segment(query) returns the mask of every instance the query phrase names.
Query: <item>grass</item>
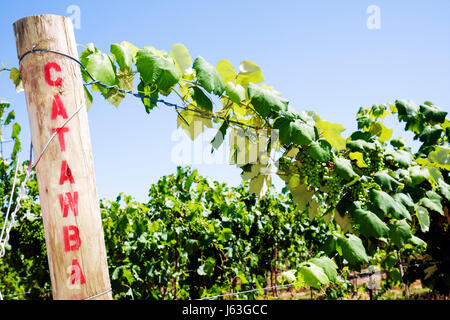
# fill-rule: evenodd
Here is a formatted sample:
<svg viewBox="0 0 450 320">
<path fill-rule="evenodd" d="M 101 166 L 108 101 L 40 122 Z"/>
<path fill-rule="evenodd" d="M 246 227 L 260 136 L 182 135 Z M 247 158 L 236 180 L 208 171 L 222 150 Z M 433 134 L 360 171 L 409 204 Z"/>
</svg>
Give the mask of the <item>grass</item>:
<svg viewBox="0 0 450 320">
<path fill-rule="evenodd" d="M 377 296 L 377 300 L 409 300 L 415 298 L 412 296 L 416 296 L 419 300 L 421 298 L 419 297 L 424 297 L 433 291 L 430 290 L 432 289 L 426 288 L 418 287 L 414 287 L 409 289 L 409 294 L 410 295 L 406 296 L 406 290 L 397 289 L 393 289 L 385 293 L 378 297 Z"/>
</svg>

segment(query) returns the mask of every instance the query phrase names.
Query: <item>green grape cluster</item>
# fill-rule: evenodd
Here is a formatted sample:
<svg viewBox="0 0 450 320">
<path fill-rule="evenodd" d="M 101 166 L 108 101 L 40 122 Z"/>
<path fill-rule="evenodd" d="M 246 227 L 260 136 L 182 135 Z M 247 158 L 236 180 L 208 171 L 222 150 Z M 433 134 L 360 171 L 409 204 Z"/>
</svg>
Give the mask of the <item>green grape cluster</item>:
<svg viewBox="0 0 450 320">
<path fill-rule="evenodd" d="M 369 169 L 370 171 L 375 173 L 381 171 L 384 167 L 384 155 L 380 153 L 377 153 L 372 159 L 370 166 L 369 164 Z"/>
<path fill-rule="evenodd" d="M 370 168 L 372 164 L 372 160 L 369 154 L 365 153 L 363 155 L 363 159 L 365 163 L 368 167 L 369 168 Z"/>
<path fill-rule="evenodd" d="M 321 187 L 320 178 L 323 168 L 320 162 L 318 162 L 305 153 L 299 153 L 297 158 L 301 164 L 299 168 L 299 173 L 302 184 L 303 183 L 307 184 L 313 189 Z"/>
<path fill-rule="evenodd" d="M 327 189 L 327 200 L 328 204 L 332 207 L 336 206 L 340 200 L 342 192 L 343 185 L 343 181 L 342 180 L 339 176 L 335 175 L 331 172 L 330 167 L 329 169 L 328 167 L 324 169 L 324 173 L 323 177 L 324 185 Z"/>
<path fill-rule="evenodd" d="M 384 156 L 382 153 L 374 152 L 375 153 L 368 154 L 364 154 L 363 159 L 365 163 L 367 166 L 367 168 L 365 168 L 365 174 L 368 175 L 372 175 L 379 171 L 383 170 L 384 166 L 385 166 L 384 161 Z"/>
<path fill-rule="evenodd" d="M 359 201 L 363 203 L 367 201 L 366 196 L 365 189 L 362 183 L 356 183 L 356 184 L 351 187 L 353 188 L 350 188 L 350 192 L 354 201 Z"/>
</svg>

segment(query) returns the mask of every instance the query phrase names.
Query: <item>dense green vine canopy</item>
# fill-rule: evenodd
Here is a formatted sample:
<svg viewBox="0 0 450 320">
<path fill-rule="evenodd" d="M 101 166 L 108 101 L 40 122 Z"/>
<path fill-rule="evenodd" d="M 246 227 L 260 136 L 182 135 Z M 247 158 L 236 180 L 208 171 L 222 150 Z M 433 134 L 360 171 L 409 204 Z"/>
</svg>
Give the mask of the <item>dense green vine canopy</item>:
<svg viewBox="0 0 450 320">
<path fill-rule="evenodd" d="M 323 120 L 312 111 L 298 113 L 281 94 L 265 84 L 261 68 L 251 61 L 241 61 L 238 73 L 228 60 L 221 60 L 215 67 L 200 56 L 193 61 L 184 45 L 174 44 L 169 53 L 150 47 L 138 49 L 128 42 L 111 45 L 111 56 L 106 55 L 90 44 L 81 55 L 81 61 L 95 78 L 106 84 L 129 90 L 133 89 L 133 79 L 139 79 L 138 91 L 155 99 L 175 92 L 186 109 L 178 113 L 177 122 L 193 140 L 207 127 L 212 128 L 212 120 L 218 124 L 218 133 L 211 143 L 217 150 L 228 130 L 230 136 L 231 162 L 241 168 L 243 180 L 250 180 L 251 191 L 263 196 L 271 182 L 271 171 L 276 167 L 277 173 L 285 183 L 299 209 L 308 210 L 310 216 L 321 215 L 328 220 L 334 218 L 346 235 L 336 234 L 333 245 L 344 251 L 349 264 L 360 265 L 368 262 L 367 252 L 373 245 L 391 243 L 399 249 L 406 243 L 422 245 L 423 241 L 413 235 L 417 224 L 422 231 L 428 231 L 431 214 L 444 215 L 442 201 L 449 198 L 448 172 L 450 165 L 450 149 L 448 143 L 450 128 L 447 113 L 428 101 L 418 106 L 413 101 L 398 100 L 392 103 L 360 108 L 357 115 L 358 131 L 353 132 L 347 140 L 339 134 L 345 129 L 340 125 Z M 406 124 L 405 129 L 413 132 L 422 145 L 416 154 L 401 139 L 391 139 L 392 131 L 382 124 L 381 119 L 393 115 Z M 93 84 L 93 90 L 99 90 L 108 101 L 118 107 L 124 96 L 122 92 Z M 143 97 L 142 101 L 148 113 L 156 106 L 154 101 Z M 275 160 L 271 157 L 274 153 L 282 156 Z M 92 97 L 87 90 L 88 99 Z"/>
<path fill-rule="evenodd" d="M 423 244 L 421 240 L 413 235 L 416 224 L 423 231 L 429 230 L 430 214 L 444 214 L 442 200 L 449 199 L 448 171 L 450 166 L 450 152 L 448 141 L 450 130 L 447 113 L 428 101 L 418 106 L 412 101 L 398 100 L 393 103 L 361 108 L 357 114 L 358 130 L 345 139 L 339 134 L 345 129 L 340 125 L 323 120 L 312 111 L 298 113 L 281 94 L 265 84 L 260 84 L 264 78 L 260 67 L 249 61 L 241 61 L 238 73 L 228 60 L 222 60 L 214 67 L 202 57 L 197 57 L 193 63 L 187 49 L 181 44 L 174 44 L 169 54 L 151 47 L 138 49 L 128 42 L 111 45 L 111 56 L 106 55 L 90 44 L 81 55 L 81 61 L 95 78 L 106 84 L 129 90 L 133 89 L 133 79 L 139 78 L 138 91 L 156 99 L 174 93 L 178 95 L 186 109 L 178 113 L 178 123 L 193 140 L 207 127 L 211 128 L 213 119 L 218 125 L 217 137 L 211 142 L 215 150 L 219 147 L 226 133 L 230 132 L 231 162 L 242 168 L 242 179 L 249 180 L 252 191 L 263 197 L 271 181 L 271 169 L 277 167 L 277 173 L 284 181 L 299 209 L 308 210 L 311 217 L 319 214 L 329 220 L 334 218 L 347 236 L 336 234 L 334 240 L 351 264 L 358 265 L 368 262 L 367 251 L 370 245 L 390 242 L 399 249 L 406 243 Z M 422 145 L 416 154 L 400 139 L 391 139 L 392 131 L 384 126 L 380 120 L 393 115 L 406 124 L 405 129 L 413 132 Z M 93 90 L 99 90 L 108 101 L 117 107 L 125 95 L 114 89 L 109 89 L 93 84 Z M 148 113 L 156 106 L 154 101 L 143 97 L 142 101 Z M 274 153 L 282 156 L 275 160 L 271 157 Z"/>
<path fill-rule="evenodd" d="M 416 230 L 427 231 L 430 225 L 430 215 L 444 215 L 444 201 L 449 201 L 450 191 L 448 173 L 450 167 L 449 124 L 447 113 L 428 101 L 418 105 L 411 101 L 400 100 L 390 103 L 360 108 L 357 114 L 358 129 L 345 140 L 341 135 L 344 126 L 323 120 L 312 111 L 298 112 L 272 87 L 263 84 L 264 78 L 260 67 L 251 61 L 241 61 L 238 72 L 228 60 L 221 60 L 215 67 L 200 56 L 193 61 L 186 47 L 180 44 L 173 45 L 169 53 L 150 47 L 138 48 L 126 41 L 119 44 L 111 44 L 110 55 L 101 52 L 90 43 L 79 58 L 92 76 L 103 84 L 117 88 L 108 88 L 97 83 L 91 84 L 94 91 L 98 91 L 117 108 L 126 94 L 116 89 L 134 90 L 147 96 L 141 99 L 147 114 L 157 105 L 155 99 L 174 94 L 179 97 L 182 108 L 177 109 L 177 124 L 194 140 L 207 127 L 212 129 L 214 120 L 218 127 L 217 135 L 211 142 L 213 150 L 219 148 L 228 132 L 230 140 L 231 162 L 242 169 L 242 179 L 250 181 L 250 190 L 262 197 L 271 183 L 271 175 L 274 169 L 284 182 L 298 208 L 307 211 L 310 217 L 320 215 L 328 221 L 335 219 L 343 232 L 333 234 L 329 242 L 330 250 L 339 252 L 354 268 L 368 263 L 371 255 L 378 246 L 388 246 L 399 250 L 406 245 L 423 246 L 424 242 L 413 234 Z M 422 144 L 418 152 L 413 152 L 402 139 L 391 139 L 393 131 L 383 125 L 382 120 L 389 116 L 396 116 L 400 122 L 406 122 L 405 130 L 412 131 Z M 92 104 L 92 96 L 87 87 L 85 91 L 89 108 Z M 21 86 L 16 73 L 10 72 L 16 85 Z M 82 69 L 85 82 L 92 80 Z M 135 79 L 139 85 L 134 89 Z"/>
</svg>

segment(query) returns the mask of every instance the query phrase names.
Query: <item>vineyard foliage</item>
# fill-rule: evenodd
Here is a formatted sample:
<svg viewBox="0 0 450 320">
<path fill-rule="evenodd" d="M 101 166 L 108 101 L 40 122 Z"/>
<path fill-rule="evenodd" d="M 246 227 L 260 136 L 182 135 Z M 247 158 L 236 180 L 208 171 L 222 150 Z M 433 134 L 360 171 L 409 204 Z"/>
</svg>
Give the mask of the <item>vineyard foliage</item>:
<svg viewBox="0 0 450 320">
<path fill-rule="evenodd" d="M 270 193 L 265 199 L 259 200 L 248 189 L 248 184 L 233 188 L 198 176 L 197 172 L 179 167 L 177 173 L 162 178 L 149 189 L 149 201 L 143 205 L 126 196 L 120 196 L 114 201 L 102 201 L 102 210 L 113 286 L 117 291 L 138 298 L 178 298 L 185 299 L 216 295 L 274 285 L 276 272 L 281 281 L 281 272 L 294 277 L 295 281 L 318 288 L 336 281 L 337 267 L 331 259 L 322 255 L 320 251 L 332 229 L 319 219 L 311 221 L 295 208 L 289 198 L 283 195 Z M 254 298 L 262 292 L 255 292 L 239 298 Z"/>
<path fill-rule="evenodd" d="M 149 189 L 149 202 L 139 203 L 130 196 L 120 194 L 115 201 L 104 200 L 100 202 L 112 287 L 116 299 L 190 299 L 269 286 L 286 282 L 296 282 L 298 287 L 311 287 L 319 289 L 330 284 L 339 284 L 337 265 L 321 251 L 334 228 L 318 218 L 312 220 L 295 208 L 289 196 L 271 193 L 261 200 L 249 192 L 248 183 L 234 189 L 198 175 L 196 171 L 179 167 L 176 174 L 163 177 Z M 30 295 L 18 298 L 49 298 L 50 280 L 45 248 L 44 233 L 38 205 L 29 198 L 16 227 L 12 232 L 7 255 L 1 260 L 0 269 L 4 275 L 0 288 L 4 295 L 30 292 Z M 262 291 L 239 296 L 241 298 L 256 298 Z"/>
<path fill-rule="evenodd" d="M 177 117 L 177 124 L 184 129 L 191 139 L 195 139 L 206 127 L 212 128 L 212 120 L 218 124 L 217 136 L 211 141 L 213 151 L 219 147 L 228 132 L 230 143 L 231 162 L 242 169 L 242 178 L 249 181 L 250 191 L 263 198 L 271 181 L 271 173 L 275 169 L 289 191 L 299 211 L 307 210 L 310 217 L 319 216 L 328 221 L 334 220 L 343 232 L 333 233 L 328 240 L 328 255 L 339 253 L 350 267 L 357 270 L 367 265 L 380 248 L 401 260 L 401 250 L 407 250 L 407 246 L 424 247 L 426 243 L 416 235 L 417 231 L 425 234 L 430 228 L 430 222 L 438 215 L 447 217 L 442 225 L 444 234 L 448 234 L 448 214 L 447 207 L 450 196 L 448 171 L 450 167 L 450 122 L 446 119 L 447 113 L 428 100 L 420 105 L 406 100 L 360 108 L 357 114 L 358 129 L 345 139 L 340 135 L 345 129 L 340 125 L 322 119 L 312 111 L 298 112 L 272 87 L 262 83 L 265 79 L 259 66 L 247 59 L 240 63 L 238 73 L 228 60 L 220 60 L 215 67 L 200 56 L 193 61 L 186 47 L 180 44 L 173 45 L 169 53 L 151 47 L 137 48 L 129 42 L 111 45 L 111 56 L 102 53 L 91 43 L 81 55 L 81 61 L 94 78 L 106 84 L 129 90 L 133 90 L 133 78 L 139 82 L 137 89 L 143 96 L 142 101 L 148 114 L 156 105 L 156 99 L 174 92 L 184 107 Z M 416 153 L 406 145 L 404 138 L 392 139 L 393 130 L 383 124 L 383 118 L 396 116 L 422 145 Z M 118 106 L 125 95 L 115 88 L 107 88 L 98 84 L 92 84 L 93 90 L 98 90 L 113 105 Z M 447 265 L 426 256 L 432 267 L 426 276 L 430 277 L 434 272 L 443 276 L 450 285 Z M 85 80 L 89 80 L 87 74 L 82 70 Z"/>
<path fill-rule="evenodd" d="M 183 128 L 191 139 L 196 139 L 204 129 L 217 125 L 217 135 L 211 142 L 213 152 L 221 146 L 227 134 L 230 140 L 231 162 L 242 169 L 242 177 L 247 183 L 238 188 L 230 188 L 197 176 L 195 172 L 179 170 L 176 175 L 163 178 L 149 190 L 149 203 L 138 203 L 128 196 L 121 196 L 114 202 L 105 201 L 101 204 L 113 286 L 118 293 L 137 298 L 196 297 L 261 286 L 278 271 L 284 271 L 283 278 L 304 281 L 316 288 L 338 281 L 336 270 L 360 270 L 370 264 L 378 264 L 387 269 L 392 282 L 404 280 L 398 264 L 418 259 L 427 263 L 427 267 L 409 279 L 422 278 L 446 293 L 450 287 L 450 260 L 440 249 L 438 238 L 448 245 L 448 204 L 450 193 L 448 172 L 450 167 L 449 124 L 447 113 L 428 101 L 420 105 L 406 100 L 360 108 L 356 117 L 358 129 L 345 139 L 340 135 L 345 129 L 340 125 L 322 119 L 312 111 L 297 112 L 274 88 L 265 84 L 261 68 L 251 61 L 242 61 L 237 72 L 229 60 L 220 60 L 215 67 L 200 56 L 193 60 L 182 44 L 174 44 L 169 53 L 150 47 L 139 49 L 126 41 L 111 45 L 109 56 L 90 43 L 79 58 L 95 81 L 82 69 L 83 80 L 91 83 L 84 88 L 89 108 L 94 98 L 88 87 L 99 92 L 117 108 L 125 96 L 123 90 L 138 90 L 147 114 L 157 106 L 156 100 L 171 94 L 178 96 L 181 107 L 177 108 L 177 126 Z M 402 139 L 392 139 L 393 131 L 382 124 L 385 117 L 397 117 L 422 145 L 416 153 Z M 274 170 L 285 183 L 284 194 L 275 195 L 269 191 Z M 10 75 L 18 89 L 22 85 L 16 68 Z"/>
</svg>

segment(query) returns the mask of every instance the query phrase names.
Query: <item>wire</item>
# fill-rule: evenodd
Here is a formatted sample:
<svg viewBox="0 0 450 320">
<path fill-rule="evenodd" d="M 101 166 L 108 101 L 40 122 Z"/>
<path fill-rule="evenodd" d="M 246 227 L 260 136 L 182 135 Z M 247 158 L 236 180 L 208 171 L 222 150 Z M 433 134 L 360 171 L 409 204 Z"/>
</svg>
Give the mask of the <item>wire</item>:
<svg viewBox="0 0 450 320">
<path fill-rule="evenodd" d="M 13 198 L 14 193 L 15 189 L 18 171 L 20 160 L 19 162 L 19 157 L 17 157 L 16 162 L 16 166 L 12 189 L 10 196 L 6 214 L 5 217 L 5 222 L 3 226 L 2 231 L 0 235 L 0 256 L 1 258 L 4 254 L 4 245 L 3 236 L 6 229 L 7 223 L 9 216 Z"/>
<path fill-rule="evenodd" d="M 109 289 L 102 292 L 93 296 L 91 296 L 87 298 L 83 299 L 85 300 L 89 300 L 94 299 L 101 296 L 106 294 L 112 291 L 112 288 L 109 288 Z"/>
<path fill-rule="evenodd" d="M 230 293 L 219 295 L 206 297 L 199 299 L 195 299 L 198 300 L 209 300 L 218 298 L 222 297 L 238 295 L 246 293 L 248 293 L 265 290 L 277 288 L 287 287 L 305 283 L 307 282 L 296 282 L 298 283 L 293 283 L 289 284 L 272 286 L 258 289 L 254 289 L 238 292 L 234 293 Z"/>
<path fill-rule="evenodd" d="M 80 105 L 74 113 L 63 123 L 61 127 L 56 130 L 50 137 L 47 141 L 39 155 L 35 163 L 31 165 L 31 169 L 35 167 L 36 167 L 47 148 L 50 143 L 54 138 L 60 131 L 62 128 L 66 126 L 69 121 L 71 121 L 74 116 L 82 109 L 83 105 Z"/>
<path fill-rule="evenodd" d="M 88 77 L 93 81 L 84 83 L 85 86 L 99 85 L 107 89 L 114 89 L 123 94 L 128 94 L 141 99 L 148 99 L 155 103 L 161 103 L 169 107 L 185 110 L 197 113 L 203 116 L 208 119 L 218 119 L 249 128 L 257 130 L 260 128 L 253 126 L 238 121 L 230 120 L 224 117 L 212 114 L 199 110 L 190 108 L 187 106 L 181 106 L 174 103 L 169 102 L 162 99 L 156 99 L 148 95 L 143 94 L 132 90 L 126 90 L 119 88 L 115 86 L 105 84 L 98 80 L 94 78 L 81 61 L 67 54 L 61 52 L 48 49 L 41 48 L 37 48 L 34 45 L 30 50 L 26 51 L 19 59 L 19 65 L 24 58 L 29 54 L 36 52 L 47 52 L 57 54 L 65 57 L 79 64 Z M 179 114 L 182 119 L 183 117 Z"/>
</svg>

